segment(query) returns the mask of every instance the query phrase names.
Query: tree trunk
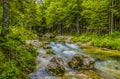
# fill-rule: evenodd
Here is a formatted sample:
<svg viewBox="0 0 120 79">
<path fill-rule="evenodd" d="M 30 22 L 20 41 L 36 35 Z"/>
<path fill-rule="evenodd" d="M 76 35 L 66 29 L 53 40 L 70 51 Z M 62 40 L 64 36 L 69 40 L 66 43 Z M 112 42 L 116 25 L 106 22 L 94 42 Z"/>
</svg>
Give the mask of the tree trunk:
<svg viewBox="0 0 120 79">
<path fill-rule="evenodd" d="M 2 27 L 1 36 L 5 37 L 7 35 L 9 28 L 9 0 L 3 0 L 3 22 Z"/>
<path fill-rule="evenodd" d="M 111 12 L 109 12 L 109 34 L 111 34 Z"/>
<path fill-rule="evenodd" d="M 114 18 L 113 11 L 111 11 L 111 34 L 113 32 L 114 28 Z M 114 0 L 112 0 L 112 9 L 114 5 Z"/>
<path fill-rule="evenodd" d="M 79 27 L 80 29 L 79 22 L 79 16 L 77 14 L 76 20 L 76 24 L 77 30 L 77 34 L 81 34 L 80 33 Z"/>
<path fill-rule="evenodd" d="M 76 24 L 77 34 L 80 34 L 80 30 L 79 19 L 79 12 L 78 12 L 77 12 L 76 17 Z M 79 11 L 79 4 L 79 0 L 75 1 L 77 2 L 77 9 L 76 7 L 77 11 L 78 11 Z"/>
</svg>

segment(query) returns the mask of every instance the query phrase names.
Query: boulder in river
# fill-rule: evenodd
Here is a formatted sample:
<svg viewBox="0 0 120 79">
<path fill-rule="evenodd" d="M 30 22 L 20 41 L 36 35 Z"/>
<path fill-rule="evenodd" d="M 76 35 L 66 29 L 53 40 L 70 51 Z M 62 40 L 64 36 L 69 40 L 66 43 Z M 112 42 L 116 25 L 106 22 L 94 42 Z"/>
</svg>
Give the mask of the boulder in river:
<svg viewBox="0 0 120 79">
<path fill-rule="evenodd" d="M 72 58 L 68 63 L 68 65 L 72 68 L 77 70 L 84 69 L 93 69 L 94 67 L 94 59 L 89 57 L 82 54 L 75 54 Z"/>
<path fill-rule="evenodd" d="M 61 76 L 65 73 L 65 69 L 64 62 L 61 58 L 57 57 L 53 57 L 48 64 L 46 68 L 46 71 L 50 74 L 56 76 Z"/>
</svg>

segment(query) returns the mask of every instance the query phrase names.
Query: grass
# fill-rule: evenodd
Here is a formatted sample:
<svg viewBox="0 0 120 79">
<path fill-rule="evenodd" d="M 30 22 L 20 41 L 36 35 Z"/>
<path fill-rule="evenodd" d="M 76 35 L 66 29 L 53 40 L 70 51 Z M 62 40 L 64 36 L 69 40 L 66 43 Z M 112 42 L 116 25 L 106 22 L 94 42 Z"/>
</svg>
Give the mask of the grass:
<svg viewBox="0 0 120 79">
<path fill-rule="evenodd" d="M 85 43 L 91 41 L 93 46 L 104 48 L 106 48 L 120 50 L 120 32 L 114 32 L 114 33 L 110 35 L 108 34 L 102 35 L 92 34 L 88 33 L 90 34 L 83 34 L 80 36 L 74 36 L 71 40 L 71 41 L 76 42 L 81 42 Z"/>
<path fill-rule="evenodd" d="M 10 31 L 8 35 L 4 38 L 0 38 L 0 79 L 10 79 L 8 78 L 15 79 L 30 79 L 28 78 L 28 74 L 30 74 L 33 70 L 35 67 L 35 61 L 37 54 L 36 50 L 30 45 L 26 44 L 25 41 L 25 40 L 32 39 L 36 39 L 37 37 L 35 35 L 24 28 L 20 27 L 10 27 Z M 22 47 L 23 45 L 27 47 L 29 49 L 25 49 Z"/>
</svg>

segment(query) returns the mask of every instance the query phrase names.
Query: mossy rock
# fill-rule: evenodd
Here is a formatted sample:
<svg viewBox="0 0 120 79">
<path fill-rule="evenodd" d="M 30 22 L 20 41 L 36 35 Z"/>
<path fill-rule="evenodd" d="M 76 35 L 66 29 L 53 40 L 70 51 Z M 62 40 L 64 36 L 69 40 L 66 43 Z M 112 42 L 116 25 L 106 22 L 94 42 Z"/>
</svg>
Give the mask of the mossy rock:
<svg viewBox="0 0 120 79">
<path fill-rule="evenodd" d="M 82 66 L 82 61 L 83 63 L 82 56 L 83 55 L 74 55 L 70 61 L 68 63 L 69 66 L 74 69 L 80 69 Z"/>
<path fill-rule="evenodd" d="M 93 69 L 94 61 L 94 59 L 89 57 L 82 54 L 75 54 L 72 58 L 68 63 L 68 65 L 72 68 L 77 70 L 84 69 Z"/>
<path fill-rule="evenodd" d="M 58 57 L 53 57 L 48 64 L 46 68 L 46 71 L 50 74 L 56 76 L 60 76 L 64 75 L 65 71 L 64 61 L 60 58 Z"/>
</svg>

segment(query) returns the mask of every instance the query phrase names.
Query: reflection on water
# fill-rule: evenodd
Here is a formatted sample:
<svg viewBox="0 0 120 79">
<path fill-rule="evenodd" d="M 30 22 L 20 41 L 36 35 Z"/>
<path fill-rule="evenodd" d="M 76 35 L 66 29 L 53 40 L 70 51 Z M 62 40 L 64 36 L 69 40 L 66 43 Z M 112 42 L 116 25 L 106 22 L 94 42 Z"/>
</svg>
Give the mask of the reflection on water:
<svg viewBox="0 0 120 79">
<path fill-rule="evenodd" d="M 104 61 L 96 61 L 94 66 L 95 70 L 96 71 L 92 70 L 84 70 L 76 71 L 71 69 L 67 67 L 66 68 L 66 72 L 64 76 L 62 77 L 58 77 L 52 76 L 50 75 L 46 72 L 44 67 L 37 69 L 36 70 L 34 73 L 30 74 L 30 78 L 33 79 L 120 79 L 120 63 L 118 61 L 114 60 L 106 60 Z M 69 60 L 73 55 L 78 53 L 78 51 L 83 51 L 82 49 L 78 48 L 79 47 L 73 44 L 66 43 L 64 44 L 53 42 L 52 42 L 48 45 L 50 45 L 56 54 L 60 56 L 64 59 L 68 61 L 69 61 Z M 44 60 L 39 59 L 42 61 L 46 61 L 46 60 L 42 59 Z M 42 51 L 40 50 L 39 50 L 37 51 Z M 47 61 L 48 62 L 48 59 Z"/>
</svg>

